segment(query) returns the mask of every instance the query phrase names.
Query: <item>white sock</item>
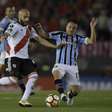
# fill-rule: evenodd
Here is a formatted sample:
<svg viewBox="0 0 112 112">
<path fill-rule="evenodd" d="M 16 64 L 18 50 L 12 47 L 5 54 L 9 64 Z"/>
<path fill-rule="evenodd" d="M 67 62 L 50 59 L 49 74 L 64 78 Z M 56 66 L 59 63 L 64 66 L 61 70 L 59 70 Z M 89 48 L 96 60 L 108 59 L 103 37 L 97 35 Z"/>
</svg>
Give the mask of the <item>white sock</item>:
<svg viewBox="0 0 112 112">
<path fill-rule="evenodd" d="M 17 82 L 16 81 L 13 77 L 3 77 L 1 78 L 0 79 L 0 85 L 9 85 Z"/>
<path fill-rule="evenodd" d="M 22 100 L 27 100 L 29 97 L 33 87 L 37 79 L 38 75 L 36 74 L 31 74 L 27 82 L 25 91 L 21 99 Z"/>
</svg>

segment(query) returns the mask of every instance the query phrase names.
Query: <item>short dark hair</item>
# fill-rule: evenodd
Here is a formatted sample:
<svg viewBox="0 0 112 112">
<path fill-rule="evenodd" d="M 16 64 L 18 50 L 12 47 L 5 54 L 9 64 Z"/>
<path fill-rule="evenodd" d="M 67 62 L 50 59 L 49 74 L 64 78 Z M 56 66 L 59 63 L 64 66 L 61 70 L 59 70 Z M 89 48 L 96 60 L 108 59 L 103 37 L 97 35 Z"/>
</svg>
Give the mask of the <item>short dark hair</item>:
<svg viewBox="0 0 112 112">
<path fill-rule="evenodd" d="M 71 18 L 73 19 L 69 18 L 71 19 L 68 19 L 66 23 L 68 24 L 70 22 L 77 24 L 78 22 L 78 20 Z"/>
</svg>

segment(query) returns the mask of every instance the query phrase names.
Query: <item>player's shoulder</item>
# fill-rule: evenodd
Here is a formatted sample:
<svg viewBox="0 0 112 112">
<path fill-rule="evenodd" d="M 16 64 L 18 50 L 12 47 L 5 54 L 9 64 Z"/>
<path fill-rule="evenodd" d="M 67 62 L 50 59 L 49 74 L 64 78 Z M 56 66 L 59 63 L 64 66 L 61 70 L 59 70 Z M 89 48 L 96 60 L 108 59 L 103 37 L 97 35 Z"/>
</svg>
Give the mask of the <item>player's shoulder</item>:
<svg viewBox="0 0 112 112">
<path fill-rule="evenodd" d="M 9 25 L 11 27 L 17 26 L 19 24 L 17 22 L 13 21 L 11 21 Z"/>
<path fill-rule="evenodd" d="M 53 31 L 49 33 L 53 35 L 54 35 L 54 36 L 66 33 L 63 31 Z"/>
<path fill-rule="evenodd" d="M 8 20 L 10 19 L 6 16 L 1 19 L 2 20 Z"/>
<path fill-rule="evenodd" d="M 77 33 L 73 35 L 75 36 L 73 37 L 80 38 L 87 38 L 85 37 L 87 36 L 83 35 Z"/>
</svg>

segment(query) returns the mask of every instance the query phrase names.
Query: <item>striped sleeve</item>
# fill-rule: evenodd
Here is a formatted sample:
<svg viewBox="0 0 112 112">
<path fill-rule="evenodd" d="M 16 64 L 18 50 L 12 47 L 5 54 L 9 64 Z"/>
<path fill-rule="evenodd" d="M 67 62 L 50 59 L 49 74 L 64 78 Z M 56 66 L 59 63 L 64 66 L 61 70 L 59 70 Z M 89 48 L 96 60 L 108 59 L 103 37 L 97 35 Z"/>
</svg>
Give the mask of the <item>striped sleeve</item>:
<svg viewBox="0 0 112 112">
<path fill-rule="evenodd" d="M 55 32 L 50 32 L 49 34 L 49 38 L 55 40 L 56 40 L 61 36 L 58 36 L 62 33 L 59 31 L 53 31 Z"/>
<path fill-rule="evenodd" d="M 88 44 L 87 41 L 88 38 L 86 36 L 76 35 L 76 37 L 78 41 L 78 43 L 83 44 Z"/>
</svg>

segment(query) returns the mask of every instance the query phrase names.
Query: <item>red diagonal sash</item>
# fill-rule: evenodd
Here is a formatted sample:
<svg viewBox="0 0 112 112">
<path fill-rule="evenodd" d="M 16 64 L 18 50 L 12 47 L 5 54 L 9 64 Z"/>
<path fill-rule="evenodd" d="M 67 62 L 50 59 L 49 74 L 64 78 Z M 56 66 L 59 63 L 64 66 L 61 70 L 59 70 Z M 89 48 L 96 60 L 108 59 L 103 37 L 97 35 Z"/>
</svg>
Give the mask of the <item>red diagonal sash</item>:
<svg viewBox="0 0 112 112">
<path fill-rule="evenodd" d="M 26 29 L 26 34 L 24 36 L 20 41 L 15 47 L 14 49 L 16 54 L 19 50 L 20 52 L 20 48 L 21 50 L 26 44 L 29 38 L 31 31 L 31 26 L 28 26 L 27 31 Z"/>
</svg>

